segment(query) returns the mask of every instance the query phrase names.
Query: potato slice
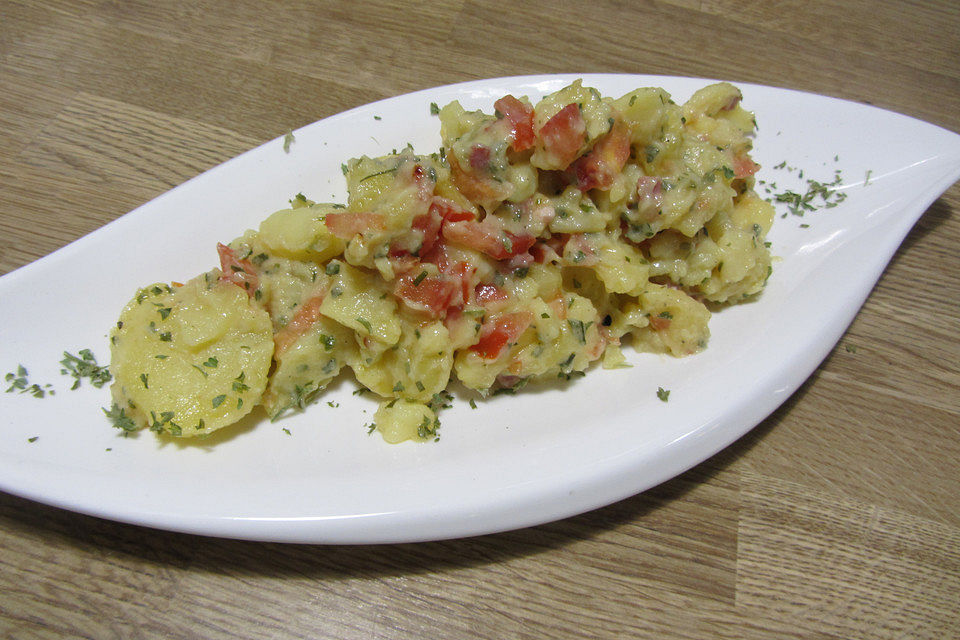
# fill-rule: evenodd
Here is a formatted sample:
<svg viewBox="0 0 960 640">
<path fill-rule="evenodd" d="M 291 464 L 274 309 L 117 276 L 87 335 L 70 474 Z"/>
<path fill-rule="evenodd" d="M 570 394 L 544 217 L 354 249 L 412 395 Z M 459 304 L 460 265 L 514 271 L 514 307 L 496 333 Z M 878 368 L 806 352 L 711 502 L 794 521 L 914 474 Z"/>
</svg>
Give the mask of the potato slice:
<svg viewBox="0 0 960 640">
<path fill-rule="evenodd" d="M 110 368 L 116 378 L 111 390 L 114 402 L 141 427 L 180 437 L 204 435 L 238 421 L 259 403 L 265 387 L 273 350 L 272 328 L 268 314 L 253 302 L 241 288 L 219 279 L 220 271 L 213 271 L 175 288 L 160 284 L 144 287 L 124 309 L 111 338 L 112 359 Z"/>
</svg>

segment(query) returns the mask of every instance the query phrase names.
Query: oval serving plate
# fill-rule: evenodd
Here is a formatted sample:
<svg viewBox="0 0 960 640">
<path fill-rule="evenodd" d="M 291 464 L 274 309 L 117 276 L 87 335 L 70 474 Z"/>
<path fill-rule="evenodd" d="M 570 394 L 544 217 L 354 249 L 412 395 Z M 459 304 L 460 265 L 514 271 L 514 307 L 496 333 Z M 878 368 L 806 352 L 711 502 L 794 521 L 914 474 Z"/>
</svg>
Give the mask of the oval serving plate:
<svg viewBox="0 0 960 640">
<path fill-rule="evenodd" d="M 528 388 L 516 395 L 491 397 L 471 409 L 463 392 L 443 414 L 440 442 L 391 446 L 366 433 L 376 403 L 353 393 L 355 383 L 341 380 L 304 413 L 271 424 L 260 413 L 231 429 L 228 435 L 190 444 L 158 440 L 151 432 L 125 439 L 109 426 L 99 407 L 109 404 L 108 390 L 85 386 L 70 392 L 59 374 L 61 351 L 89 347 L 104 361 L 109 353 L 105 334 L 137 287 L 156 281 L 184 280 L 216 264 L 215 243 L 239 236 L 300 191 L 316 201 L 346 201 L 340 163 L 359 154 L 380 155 L 410 143 L 421 154 L 439 148 L 439 123 L 429 106 L 457 99 L 467 108 L 491 110 L 493 101 L 507 92 L 536 99 L 578 78 L 612 97 L 642 86 L 663 86 L 681 103 L 709 80 L 633 75 L 573 75 L 502 78 L 435 88 L 356 108 L 299 129 L 288 154 L 276 139 L 199 176 L 57 252 L 0 278 L 2 371 L 28 366 L 32 382 L 53 382 L 59 393 L 39 400 L 26 394 L 0 394 L 0 489 L 41 502 L 110 519 L 176 531 L 244 539 L 313 543 L 407 542 L 475 535 L 539 524 L 594 509 L 652 487 L 718 452 L 765 418 L 807 378 L 842 335 L 907 232 L 934 199 L 960 177 L 960 136 L 908 117 L 837 99 L 743 84 L 744 106 L 756 113 L 759 125 L 754 158 L 763 165 L 758 178 L 804 194 L 808 179 L 831 182 L 844 199 L 835 207 L 777 220 L 768 238 L 779 261 L 765 291 L 756 301 L 718 312 L 711 320 L 712 339 L 706 352 L 682 360 L 628 351 L 631 369 L 593 371 L 565 385 Z M 64 272 L 78 285 L 67 292 L 43 286 Z M 669 403 L 658 400 L 657 388 L 670 389 Z"/>
</svg>

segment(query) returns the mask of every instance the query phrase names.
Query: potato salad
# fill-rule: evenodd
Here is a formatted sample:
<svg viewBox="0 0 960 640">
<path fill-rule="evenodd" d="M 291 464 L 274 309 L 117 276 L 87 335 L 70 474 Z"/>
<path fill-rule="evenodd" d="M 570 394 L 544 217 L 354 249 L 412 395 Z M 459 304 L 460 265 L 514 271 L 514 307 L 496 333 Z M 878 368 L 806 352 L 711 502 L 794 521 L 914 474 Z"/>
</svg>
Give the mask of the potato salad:
<svg viewBox="0 0 960 640">
<path fill-rule="evenodd" d="M 755 117 L 741 107 L 741 91 L 726 82 L 706 86 L 681 105 L 660 88 L 641 88 L 614 99 L 576 82 L 536 102 L 509 94 L 495 101 L 492 113 L 465 110 L 458 102 L 430 109 L 439 117 L 442 145 L 438 152 L 419 156 L 411 147 L 380 157 L 356 157 L 343 165 L 349 196 L 346 203 L 317 203 L 302 195 L 230 243 L 217 245 L 220 266 L 183 284 L 153 284 L 140 289 L 123 310 L 112 334 L 113 412 L 127 430 L 148 429 L 174 437 L 198 437 L 235 423 L 260 405 L 273 420 L 304 409 L 347 368 L 358 383 L 381 399 L 374 426 L 387 442 L 435 439 L 453 378 L 480 396 L 549 380 L 568 380 L 594 366 L 629 367 L 623 346 L 680 357 L 707 347 L 711 310 L 760 293 L 772 269 L 767 236 L 774 208 L 752 190 L 758 165 L 749 158 Z"/>
</svg>

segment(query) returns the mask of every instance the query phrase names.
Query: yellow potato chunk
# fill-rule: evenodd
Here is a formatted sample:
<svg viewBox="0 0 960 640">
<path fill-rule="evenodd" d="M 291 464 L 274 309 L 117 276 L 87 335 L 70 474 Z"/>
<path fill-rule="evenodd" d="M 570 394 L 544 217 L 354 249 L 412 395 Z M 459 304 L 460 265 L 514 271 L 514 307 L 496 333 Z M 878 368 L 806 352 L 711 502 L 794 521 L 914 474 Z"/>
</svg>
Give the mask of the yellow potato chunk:
<svg viewBox="0 0 960 640">
<path fill-rule="evenodd" d="M 381 403 L 374 417 L 376 429 L 386 442 L 393 444 L 409 440 L 423 441 L 437 438 L 437 430 L 439 426 L 439 421 L 434 411 L 424 404 L 416 401 L 405 399 L 399 399 Z"/>
<path fill-rule="evenodd" d="M 332 235 L 324 223 L 324 216 L 330 212 L 343 209 L 333 204 L 315 204 L 310 206 L 305 206 L 277 211 L 261 223 L 259 231 L 259 238 L 273 254 L 289 259 L 322 263 L 342 253 L 345 246 L 344 241 Z"/>
<path fill-rule="evenodd" d="M 290 346 L 276 353 L 276 364 L 263 399 L 264 407 L 271 418 L 275 418 L 289 409 L 302 409 L 337 376 L 344 365 L 356 359 L 357 345 L 351 330 L 328 318 L 322 317 Z"/>
<path fill-rule="evenodd" d="M 141 427 L 179 437 L 204 435 L 238 421 L 257 405 L 265 388 L 273 350 L 272 327 L 268 314 L 252 302 L 246 293 L 236 285 L 219 280 L 219 271 L 213 271 L 175 288 L 160 284 L 142 288 L 123 311 L 112 335 L 112 356 L 111 367 L 115 380 L 111 389 L 114 402 Z"/>
<path fill-rule="evenodd" d="M 400 321 L 397 316 L 397 306 L 395 300 L 389 296 L 386 286 L 372 274 L 339 261 L 332 261 L 328 270 L 331 274 L 331 289 L 321 306 L 321 313 L 352 329 L 363 336 L 368 336 L 386 345 L 393 345 L 399 340 L 401 333 Z"/>
</svg>

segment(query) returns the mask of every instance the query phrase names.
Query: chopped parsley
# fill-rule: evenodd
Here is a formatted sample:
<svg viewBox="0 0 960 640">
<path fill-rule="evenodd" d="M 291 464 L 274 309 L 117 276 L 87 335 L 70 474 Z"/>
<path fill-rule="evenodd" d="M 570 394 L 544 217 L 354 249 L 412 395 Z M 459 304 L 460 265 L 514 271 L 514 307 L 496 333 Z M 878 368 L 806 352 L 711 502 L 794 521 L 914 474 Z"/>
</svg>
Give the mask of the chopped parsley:
<svg viewBox="0 0 960 640">
<path fill-rule="evenodd" d="M 94 387 L 99 388 L 113 380 L 107 366 L 99 366 L 93 353 L 88 349 L 80 349 L 79 357 L 64 351 L 64 358 L 60 361 L 62 375 L 71 375 L 75 381 L 70 390 L 78 389 L 82 379 L 87 378 Z"/>
<path fill-rule="evenodd" d="M 233 380 L 232 387 L 233 391 L 237 393 L 243 393 L 249 390 L 251 388 L 244 382 L 245 376 L 245 372 L 242 370 L 238 377 Z"/>
<path fill-rule="evenodd" d="M 361 317 L 357 317 L 356 320 L 358 322 L 365 328 L 368 333 L 372 333 L 372 326 L 369 321 Z"/>
<path fill-rule="evenodd" d="M 656 394 L 659 400 L 663 402 L 667 402 L 670 394 L 670 390 L 666 390 L 662 387 L 658 387 Z"/>
<path fill-rule="evenodd" d="M 140 429 L 133 420 L 126 414 L 124 409 L 118 406 L 115 402 L 110 409 L 102 409 L 107 418 L 111 421 L 113 427 L 120 429 L 125 436 Z"/>
<path fill-rule="evenodd" d="M 575 337 L 580 344 L 586 344 L 586 334 L 588 329 L 593 322 L 592 321 L 585 323 L 581 320 L 573 319 L 568 319 L 568 323 Z"/>
<path fill-rule="evenodd" d="M 438 115 L 440 111 L 440 110 L 436 102 L 431 102 L 429 108 L 431 116 L 432 115 Z"/>
<path fill-rule="evenodd" d="M 444 390 L 434 394 L 428 404 L 428 406 L 434 413 L 438 413 L 442 409 L 450 408 L 452 405 L 453 396 L 445 390 Z"/>
<path fill-rule="evenodd" d="M 283 150 L 285 153 L 289 153 L 290 147 L 296 140 L 292 130 L 290 130 L 284 135 L 283 142 Z"/>
<path fill-rule="evenodd" d="M 321 334 L 319 338 L 320 343 L 324 345 L 324 350 L 328 351 L 332 350 L 335 344 L 335 337 L 325 334 Z"/>
</svg>

